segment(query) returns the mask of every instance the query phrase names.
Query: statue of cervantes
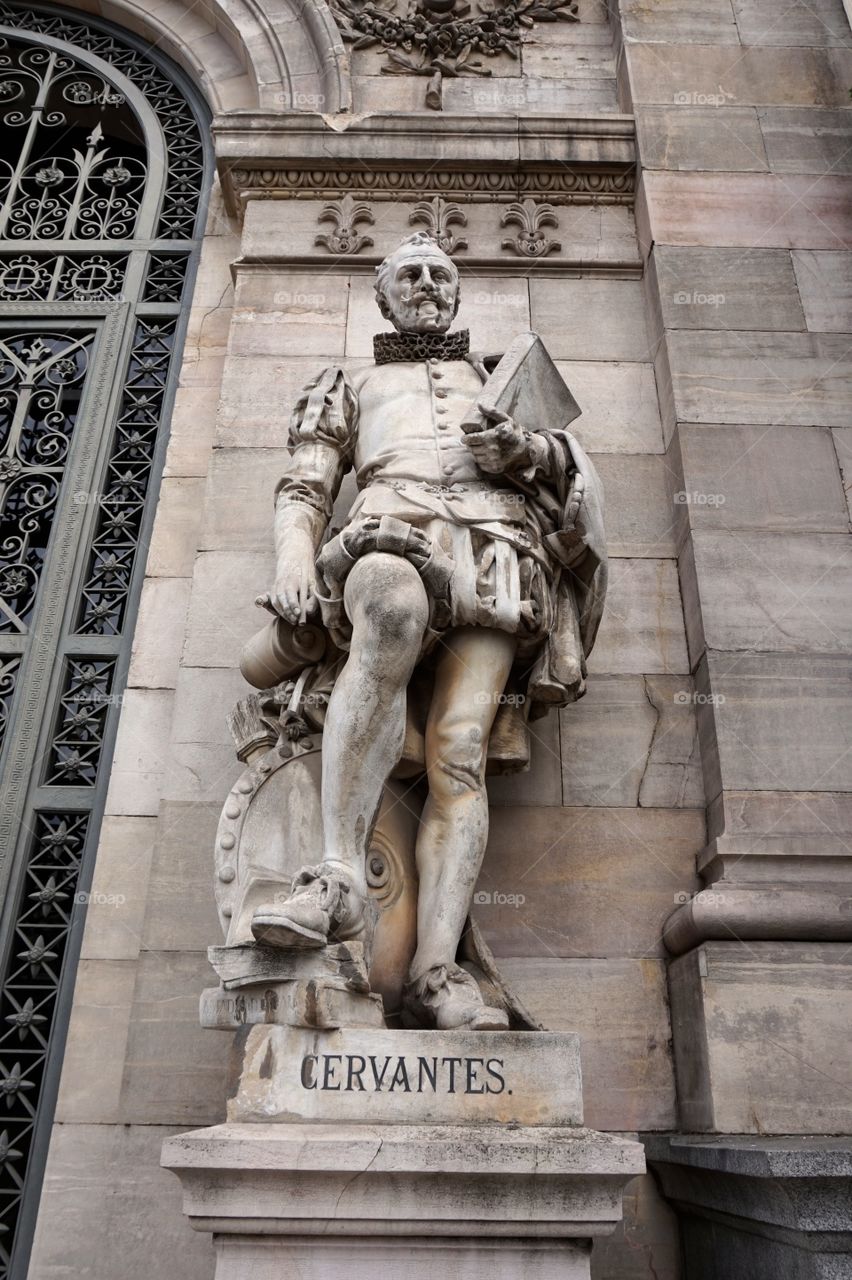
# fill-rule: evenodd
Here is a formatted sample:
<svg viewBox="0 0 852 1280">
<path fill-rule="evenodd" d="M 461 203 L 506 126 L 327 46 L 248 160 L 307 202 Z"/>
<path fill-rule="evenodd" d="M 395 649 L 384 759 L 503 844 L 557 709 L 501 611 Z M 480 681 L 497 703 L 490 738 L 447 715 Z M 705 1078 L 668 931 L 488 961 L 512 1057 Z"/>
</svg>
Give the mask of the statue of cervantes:
<svg viewBox="0 0 852 1280">
<path fill-rule="evenodd" d="M 449 256 L 420 232 L 404 241 L 377 269 L 377 304 L 395 331 L 375 337 L 375 362 L 350 377 L 337 366 L 324 371 L 303 391 L 293 415 L 290 467 L 278 486 L 275 511 L 277 574 L 269 600 L 279 616 L 294 626 L 316 617 L 341 655 L 324 720 L 321 797 L 324 846 L 318 864 L 301 868 L 288 894 L 255 910 L 251 928 L 257 942 L 283 949 L 321 948 L 332 942 L 364 940 L 371 923 L 364 866 L 367 843 L 386 781 L 409 755 L 411 772 L 424 771 L 429 787 L 417 837 L 417 941 L 402 1004 L 409 1025 L 496 1030 L 507 1025 L 504 1011 L 487 1006 L 473 977 L 455 961 L 486 845 L 489 818 L 484 775 L 492 757 L 505 769 L 525 755 L 526 720 L 583 694 L 586 660 L 601 616 L 605 582 L 601 496 L 594 468 L 558 416 L 559 400 L 541 395 L 541 421 L 523 423 L 485 401 L 483 388 L 496 361 L 469 353 L 467 331 L 448 332 L 459 307 L 459 273 Z M 359 492 L 340 530 L 328 539 L 332 508 L 344 474 L 354 468 Z"/>
</svg>

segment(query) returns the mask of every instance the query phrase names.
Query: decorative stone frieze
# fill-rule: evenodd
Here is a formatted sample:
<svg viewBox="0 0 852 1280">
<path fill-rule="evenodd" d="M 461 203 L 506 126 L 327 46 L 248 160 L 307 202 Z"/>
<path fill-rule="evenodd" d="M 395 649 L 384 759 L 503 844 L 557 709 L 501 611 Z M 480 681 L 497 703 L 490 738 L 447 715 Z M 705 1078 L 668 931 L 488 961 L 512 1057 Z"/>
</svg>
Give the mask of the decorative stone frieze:
<svg viewBox="0 0 852 1280">
<path fill-rule="evenodd" d="M 519 59 L 521 35 L 538 21 L 579 22 L 577 0 L 476 0 L 473 5 L 464 0 L 419 0 L 413 5 L 404 0 L 389 0 L 379 4 L 364 0 L 335 0 L 330 6 L 343 38 L 354 50 L 380 47 L 385 56 L 382 73 L 429 77 L 424 104 L 432 110 L 441 110 L 443 78 L 465 75 L 491 76 L 487 61 L 503 54 Z"/>
</svg>

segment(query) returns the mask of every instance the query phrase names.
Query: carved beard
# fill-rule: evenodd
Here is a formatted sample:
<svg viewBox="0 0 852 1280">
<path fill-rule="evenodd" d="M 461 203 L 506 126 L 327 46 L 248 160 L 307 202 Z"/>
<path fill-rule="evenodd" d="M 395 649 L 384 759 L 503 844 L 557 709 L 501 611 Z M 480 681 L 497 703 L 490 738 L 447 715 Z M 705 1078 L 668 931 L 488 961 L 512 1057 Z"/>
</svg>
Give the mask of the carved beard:
<svg viewBox="0 0 852 1280">
<path fill-rule="evenodd" d="M 392 321 L 397 331 L 415 333 L 443 333 L 449 328 L 453 318 L 453 304 L 446 302 L 438 295 L 419 292 L 408 299 L 398 301 L 391 315 Z"/>
</svg>

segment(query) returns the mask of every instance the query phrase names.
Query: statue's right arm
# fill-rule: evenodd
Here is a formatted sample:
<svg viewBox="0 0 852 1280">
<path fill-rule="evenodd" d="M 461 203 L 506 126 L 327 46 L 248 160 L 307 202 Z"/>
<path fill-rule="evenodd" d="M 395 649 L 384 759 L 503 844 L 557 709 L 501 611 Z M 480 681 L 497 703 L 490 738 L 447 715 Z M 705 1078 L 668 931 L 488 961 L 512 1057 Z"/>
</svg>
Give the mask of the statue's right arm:
<svg viewBox="0 0 852 1280">
<path fill-rule="evenodd" d="M 303 622 L 316 608 L 316 554 L 325 533 L 343 476 L 350 466 L 357 422 L 357 398 L 350 382 L 341 369 L 330 369 L 325 371 L 307 387 L 298 400 L 291 423 L 290 437 L 291 455 L 287 469 L 276 489 L 275 516 L 276 577 L 270 601 L 278 613 L 292 623 Z"/>
</svg>

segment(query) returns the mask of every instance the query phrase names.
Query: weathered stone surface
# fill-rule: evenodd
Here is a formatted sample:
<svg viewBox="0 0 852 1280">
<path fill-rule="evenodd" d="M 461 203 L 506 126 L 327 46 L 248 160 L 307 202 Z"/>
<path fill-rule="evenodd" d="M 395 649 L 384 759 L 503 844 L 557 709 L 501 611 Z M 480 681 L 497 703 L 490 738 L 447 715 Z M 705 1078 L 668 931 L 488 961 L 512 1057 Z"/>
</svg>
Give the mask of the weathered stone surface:
<svg viewBox="0 0 852 1280">
<path fill-rule="evenodd" d="M 211 970 L 205 953 L 145 951 L 139 957 L 119 1115 L 123 1124 L 198 1124 L 218 1122 L 224 1116 L 229 1037 L 211 1034 L 200 1027 L 198 1013 L 200 994 L 210 983 Z"/>
<path fill-rule="evenodd" d="M 792 256 L 808 329 L 813 332 L 852 333 L 852 252 L 815 252 L 803 250 L 794 252 Z"/>
<path fill-rule="evenodd" d="M 763 107 L 758 109 L 758 116 L 770 169 L 775 173 L 798 174 L 831 174 L 840 175 L 852 172 L 852 161 L 849 156 L 849 124 L 847 111 Z"/>
<path fill-rule="evenodd" d="M 172 477 L 205 476 L 214 435 L 219 397 L 219 386 L 197 387 L 178 387 L 170 420 L 169 440 L 163 476 Z"/>
<path fill-rule="evenodd" d="M 271 503 L 264 502 L 257 519 L 258 526 L 265 515 L 268 526 L 263 550 L 226 550 L 202 552 L 196 560 L 183 658 L 185 664 L 202 667 L 237 667 L 243 646 L 251 637 L 268 623 L 270 614 L 255 604 L 258 595 L 271 588 L 274 578 L 274 553 L 271 546 Z M 271 476 L 267 475 L 265 488 L 270 489 Z M 223 716 L 227 708 L 221 707 Z"/>
<path fill-rule="evenodd" d="M 643 41 L 667 44 L 693 43 L 707 45 L 739 45 L 740 41 L 730 0 L 710 0 L 706 3 L 695 0 L 666 0 L 661 4 L 650 5 L 644 0 L 621 0 L 620 13 L 625 37 L 631 41 Z"/>
<path fill-rule="evenodd" d="M 793 534 L 696 530 L 692 538 L 701 599 L 705 642 L 711 649 L 777 653 L 847 653 L 852 645 L 852 543 L 847 534 Z"/>
<path fill-rule="evenodd" d="M 583 700 L 561 712 L 563 748 L 563 795 L 565 805 L 586 805 L 664 807 L 703 807 L 703 795 L 691 680 L 684 676 L 602 676 L 593 682 Z"/>
<path fill-rule="evenodd" d="M 457 77 L 444 82 L 444 101 L 447 110 L 470 114 L 493 112 L 520 111 L 526 114 L 580 114 L 618 111 L 615 74 L 608 76 L 585 76 L 564 79 L 546 78 L 533 79 L 525 75 L 523 79 L 501 78 Z"/>
<path fill-rule="evenodd" d="M 711 718 L 718 746 L 718 765 L 723 786 L 736 790 L 845 792 L 852 789 L 848 760 L 852 744 L 852 689 L 849 660 L 841 656 L 746 654 L 710 654 L 710 686 L 716 698 L 725 698 L 720 707 L 706 702 L 698 706 L 699 732 L 709 731 Z M 707 795 L 714 796 L 716 790 L 705 781 Z"/>
<path fill-rule="evenodd" d="M 144 923 L 143 944 L 147 951 L 202 951 L 221 940 L 221 929 L 217 915 L 213 893 L 213 866 L 212 853 L 221 807 L 214 803 L 180 803 L 165 801 L 161 805 Z M 237 773 L 239 766 L 235 760 L 231 776 Z"/>
<path fill-rule="evenodd" d="M 841 477 L 846 495 L 847 505 L 852 518 L 852 428 L 842 428 L 832 432 L 833 439 L 841 472 Z"/>
<path fill-rule="evenodd" d="M 412 1031 L 354 1027 L 325 1032 L 300 1027 L 257 1027 L 249 1029 L 239 1051 L 239 1082 L 228 1104 L 228 1123 L 391 1124 L 573 1126 L 582 1125 L 582 1090 L 577 1036 L 542 1032 Z"/>
<path fill-rule="evenodd" d="M 112 765 L 106 808 L 107 814 L 152 815 L 157 814 L 168 755 L 168 743 L 174 696 L 171 690 L 149 689 L 128 689 L 122 696 L 122 708 Z"/>
<path fill-rule="evenodd" d="M 844 106 L 847 99 L 847 88 L 852 72 L 852 57 L 847 49 L 749 47 L 743 48 L 690 44 L 668 45 L 664 57 L 653 43 L 633 44 L 627 48 L 631 91 L 634 104 L 657 103 L 665 105 L 757 105 Z"/>
<path fill-rule="evenodd" d="M 672 560 L 641 559 L 617 560 L 610 562 L 610 585 L 607 605 L 594 651 L 589 661 L 589 671 L 596 673 L 686 673 L 689 669 L 685 640 L 676 562 Z"/>
<path fill-rule="evenodd" d="M 742 171 L 767 171 L 768 164 L 756 109 L 752 107 L 668 105 L 668 106 L 638 106 L 636 113 L 639 154 L 646 169 L 719 171 L 728 173 Z"/>
<path fill-rule="evenodd" d="M 521 41 L 521 63 L 524 77 L 566 79 L 578 81 L 607 79 L 610 94 L 614 93 L 615 70 L 610 31 L 606 25 L 576 24 L 570 32 L 558 31 L 556 24 L 549 24 L 545 27 L 534 28 L 523 35 Z"/>
<path fill-rule="evenodd" d="M 528 725 L 530 737 L 530 766 L 527 772 L 494 776 L 487 779 L 489 803 L 495 809 L 517 806 L 562 805 L 562 778 L 561 769 L 559 715 L 553 711 Z"/>
<path fill-rule="evenodd" d="M 183 667 L 179 676 L 176 693 L 174 729 L 174 742 L 217 744 L 231 743 L 226 720 L 227 713 L 235 702 L 247 693 L 247 686 L 238 670 Z"/>
<path fill-rule="evenodd" d="M 159 1154 L 164 1139 L 178 1133 L 179 1129 L 158 1125 L 58 1124 L 54 1126 L 40 1204 L 34 1246 L 28 1274 L 31 1280 L 53 1280 L 62 1275 L 86 1275 L 91 1280 L 142 1280 L 156 1270 L 165 1276 L 179 1257 L 181 1280 L 212 1280 L 215 1261 L 210 1237 L 188 1230 L 172 1174 L 159 1167 Z"/>
<path fill-rule="evenodd" d="M 653 355 L 649 348 L 641 281 L 591 279 L 557 280 L 532 278 L 529 282 L 532 329 L 540 334 L 554 360 L 602 360 L 649 361 Z"/>
<path fill-rule="evenodd" d="M 184 578 L 148 577 L 143 584 L 134 636 L 128 683 L 130 687 L 174 688 L 184 640 L 187 610 L 190 594 L 190 579 Z"/>
<path fill-rule="evenodd" d="M 249 1124 L 229 1124 L 185 1135 L 164 1145 L 163 1163 L 181 1177 L 185 1210 L 195 1226 L 217 1225 L 218 1277 L 231 1280 L 247 1274 L 268 1280 L 292 1270 L 307 1280 L 321 1280 L 342 1270 L 357 1280 L 404 1271 L 417 1280 L 427 1280 L 437 1272 L 466 1280 L 481 1280 L 481 1276 L 534 1274 L 544 1280 L 589 1280 L 590 1237 L 609 1233 L 620 1216 L 622 1186 L 645 1167 L 636 1143 L 583 1130 L 502 1126 L 276 1125 L 264 1130 Z M 305 1204 L 321 1222 L 334 1222 L 334 1230 L 305 1235 Z"/>
<path fill-rule="evenodd" d="M 670 336 L 670 355 L 673 365 L 674 390 L 679 417 L 688 422 L 815 426 L 845 426 L 852 409 L 852 359 L 847 338 L 836 334 L 704 333 L 677 331 Z"/>
<path fill-rule="evenodd" d="M 852 834 L 852 794 L 825 792 L 779 792 L 727 790 L 723 796 L 723 811 L 714 826 L 715 830 L 723 830 L 732 836 L 771 833 L 824 837 L 827 833 Z"/>
<path fill-rule="evenodd" d="M 680 453 L 683 461 L 683 478 L 675 485 L 680 497 L 679 508 L 693 529 L 831 532 L 847 532 L 849 519 L 830 429 L 795 426 L 681 426 L 679 430 Z"/>
<path fill-rule="evenodd" d="M 77 969 L 73 1006 L 63 1058 L 63 1069 L 55 1116 L 57 1123 L 84 1123 L 115 1124 L 119 1118 L 119 1104 L 127 1036 L 134 990 L 135 963 L 127 960 L 81 960 Z"/>
<path fill-rule="evenodd" d="M 806 328 L 790 252 L 778 249 L 723 249 L 658 245 L 652 255 L 664 327 L 668 329 L 794 331 Z"/>
<path fill-rule="evenodd" d="M 849 1130 L 851 1073 L 844 1043 L 850 1015 L 849 944 L 708 942 L 670 964 L 669 979 L 681 1125 L 689 1132 L 756 1133 L 835 1133 Z"/>
<path fill-rule="evenodd" d="M 86 907 L 86 922 L 81 955 L 86 960 L 132 960 L 139 953 L 156 829 L 156 819 L 152 817 L 108 816 L 102 822 L 92 886 Z"/>
<path fill-rule="evenodd" d="M 594 454 L 607 453 L 625 453 L 630 454 L 663 453 L 664 447 L 653 367 L 651 363 L 557 360 L 557 366 L 582 410 L 582 415 L 571 424 L 571 429 L 586 450 Z"/>
<path fill-rule="evenodd" d="M 610 957 L 663 955 L 662 926 L 681 895 L 698 888 L 694 860 L 705 840 L 703 814 L 699 810 L 577 808 L 506 810 L 493 817 L 489 841 L 472 913 L 497 956 L 576 958 L 604 954 Z"/>
<path fill-rule="evenodd" d="M 780 12 L 772 0 L 732 0 L 741 40 L 744 45 L 827 46 L 850 46 L 852 40 L 847 17 L 844 13 L 842 0 L 810 0 L 806 6 L 797 4 L 787 11 Z"/>
<path fill-rule="evenodd" d="M 664 967 L 660 961 L 647 959 L 529 959 L 511 958 L 501 961 L 501 970 L 536 1017 L 552 1030 L 572 1031 L 580 1036 L 585 1122 L 591 1127 L 618 1132 L 675 1128 L 675 1100 Z"/>
<path fill-rule="evenodd" d="M 201 477 L 167 478 L 162 481 L 153 531 L 146 564 L 147 576 L 186 577 L 191 575 L 203 510 L 205 482 Z"/>
<path fill-rule="evenodd" d="M 615 557 L 667 557 L 676 554 L 673 513 L 668 490 L 667 466 L 663 456 L 614 454 L 594 454 L 592 459 L 600 477 L 607 503 L 607 541 L 609 554 Z"/>
<path fill-rule="evenodd" d="M 287 467 L 289 453 L 286 447 L 271 449 L 264 448 L 216 449 L 212 455 L 208 485 L 205 518 L 199 541 L 199 550 L 257 551 L 269 552 L 273 524 L 275 484 Z M 286 407 L 282 405 L 278 411 L 283 432 L 289 416 Z"/>
<path fill-rule="evenodd" d="M 273 354 L 238 355 L 230 354 L 224 371 L 215 440 L 217 448 L 281 448 L 287 445 L 291 412 L 299 391 L 331 361 L 321 355 L 280 357 Z M 367 362 L 346 360 L 342 362 L 350 374 Z"/>
<path fill-rule="evenodd" d="M 640 184 L 636 209 L 638 236 L 646 254 L 651 244 L 837 250 L 852 244 L 852 213 L 850 209 L 851 178 L 826 176 L 816 180 L 811 176 L 760 174 L 717 174 L 645 172 Z"/>
<path fill-rule="evenodd" d="M 645 1139 L 646 1153 L 664 1193 L 682 1209 L 683 1250 L 690 1275 L 699 1280 L 714 1280 L 719 1271 L 737 1280 L 774 1280 L 779 1276 L 801 1276 L 804 1280 L 843 1275 L 852 1260 L 852 1227 L 847 1190 L 852 1160 L 848 1138 L 739 1136 L 727 1139 L 652 1135 Z"/>
<path fill-rule="evenodd" d="M 623 1194 L 623 1220 L 612 1235 L 595 1241 L 591 1262 L 591 1280 L 681 1280 L 680 1240 L 677 1218 L 662 1196 L 653 1177 L 647 1174 L 628 1183 Z"/>
<path fill-rule="evenodd" d="M 230 339 L 230 353 L 238 355 L 270 354 L 278 357 L 316 355 L 332 358 L 343 354 L 349 290 L 349 276 L 325 274 L 320 275 L 281 271 L 273 273 L 242 272 L 239 278 Z"/>
</svg>

